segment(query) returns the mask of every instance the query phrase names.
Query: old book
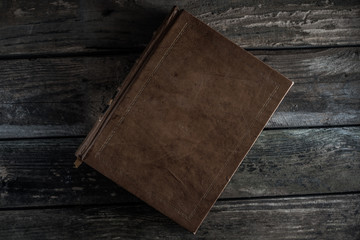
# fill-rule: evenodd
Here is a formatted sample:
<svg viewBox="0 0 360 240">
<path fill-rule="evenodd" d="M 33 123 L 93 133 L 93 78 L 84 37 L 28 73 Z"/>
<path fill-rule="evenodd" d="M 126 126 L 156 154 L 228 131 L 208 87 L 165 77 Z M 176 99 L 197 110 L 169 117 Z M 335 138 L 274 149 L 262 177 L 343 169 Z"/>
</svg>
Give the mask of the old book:
<svg viewBox="0 0 360 240">
<path fill-rule="evenodd" d="M 175 8 L 154 35 L 152 40 L 119 88 L 109 107 L 90 132 L 76 153 L 77 158 L 76 167 L 83 161 L 188 230 L 195 233 L 213 205 L 291 86 L 292 82 L 185 11 Z"/>
</svg>

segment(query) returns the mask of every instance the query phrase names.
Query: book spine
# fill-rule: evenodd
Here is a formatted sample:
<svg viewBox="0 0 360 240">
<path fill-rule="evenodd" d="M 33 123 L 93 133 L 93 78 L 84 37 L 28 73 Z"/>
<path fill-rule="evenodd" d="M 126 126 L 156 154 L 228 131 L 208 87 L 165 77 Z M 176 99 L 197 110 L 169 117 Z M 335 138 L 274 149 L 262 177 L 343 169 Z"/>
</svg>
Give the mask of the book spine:
<svg viewBox="0 0 360 240">
<path fill-rule="evenodd" d="M 154 34 L 152 39 L 142 54 L 136 62 L 123 82 L 117 89 L 113 96 L 108 103 L 103 112 L 94 126 L 78 149 L 75 154 L 77 158 L 74 164 L 74 167 L 79 167 L 83 161 L 88 151 L 91 147 L 96 139 L 102 128 L 104 127 L 111 117 L 113 111 L 123 98 L 123 97 L 131 85 L 131 83 L 135 80 L 137 75 L 141 70 L 143 66 L 147 61 L 151 54 L 163 37 L 166 31 L 172 24 L 178 15 L 180 11 L 177 7 L 174 7 L 170 14 Z"/>
</svg>

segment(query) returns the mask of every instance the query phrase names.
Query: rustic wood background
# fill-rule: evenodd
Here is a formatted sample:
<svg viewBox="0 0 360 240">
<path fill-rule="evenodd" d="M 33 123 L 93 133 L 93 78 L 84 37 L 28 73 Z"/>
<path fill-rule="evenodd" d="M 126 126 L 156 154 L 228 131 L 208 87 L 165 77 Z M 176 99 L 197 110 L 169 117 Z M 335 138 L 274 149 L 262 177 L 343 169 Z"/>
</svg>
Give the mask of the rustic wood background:
<svg viewBox="0 0 360 240">
<path fill-rule="evenodd" d="M 88 1 L 74 0 L 32 1 L 22 0 L 0 0 L 0 239 L 155 239 L 159 238 L 182 239 L 360 239 L 360 2 L 356 0 L 301 1 L 297 0 L 269 1 L 265 0 L 209 1 L 124 0 Z M 116 88 L 121 82 L 157 27 L 174 4 L 187 10 L 295 82 L 294 86 L 269 123 L 195 236 L 180 227 L 104 177 L 85 165 L 73 170 L 74 153 Z"/>
</svg>

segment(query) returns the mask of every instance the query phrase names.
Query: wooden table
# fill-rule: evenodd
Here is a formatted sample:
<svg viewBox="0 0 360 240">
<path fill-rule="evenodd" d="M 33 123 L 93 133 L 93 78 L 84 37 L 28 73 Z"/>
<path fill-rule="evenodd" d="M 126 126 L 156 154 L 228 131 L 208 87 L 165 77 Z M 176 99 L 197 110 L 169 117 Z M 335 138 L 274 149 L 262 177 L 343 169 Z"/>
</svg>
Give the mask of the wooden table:
<svg viewBox="0 0 360 240">
<path fill-rule="evenodd" d="M 360 239 L 360 4 L 358 0 L 340 1 L 301 1 L 295 0 L 269 1 L 262 0 L 254 1 L 132 1 L 114 0 L 98 1 L 56 0 L 50 1 L 2 0 L 0 7 L 0 239 L 153 239 L 157 238 L 190 239 Z M 116 88 L 121 82 L 166 14 L 176 4 L 187 10 L 295 82 L 294 86 L 269 123 L 195 236 L 151 208 L 86 165 L 73 169 L 74 153 Z"/>
</svg>

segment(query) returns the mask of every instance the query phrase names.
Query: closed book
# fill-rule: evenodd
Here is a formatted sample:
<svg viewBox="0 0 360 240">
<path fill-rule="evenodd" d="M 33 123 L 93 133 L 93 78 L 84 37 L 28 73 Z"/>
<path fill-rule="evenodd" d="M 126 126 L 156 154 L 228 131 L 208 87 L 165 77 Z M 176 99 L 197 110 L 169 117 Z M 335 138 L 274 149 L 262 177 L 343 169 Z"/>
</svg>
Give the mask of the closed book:
<svg viewBox="0 0 360 240">
<path fill-rule="evenodd" d="M 76 167 L 84 162 L 191 232 L 195 233 L 274 112 L 292 85 L 292 82 L 184 10 L 174 8 L 155 34 L 145 50 L 122 83 L 105 112 L 99 119 L 77 151 Z"/>
</svg>

